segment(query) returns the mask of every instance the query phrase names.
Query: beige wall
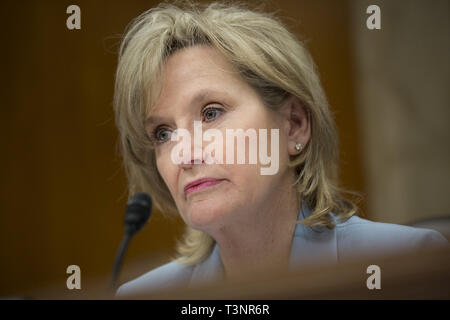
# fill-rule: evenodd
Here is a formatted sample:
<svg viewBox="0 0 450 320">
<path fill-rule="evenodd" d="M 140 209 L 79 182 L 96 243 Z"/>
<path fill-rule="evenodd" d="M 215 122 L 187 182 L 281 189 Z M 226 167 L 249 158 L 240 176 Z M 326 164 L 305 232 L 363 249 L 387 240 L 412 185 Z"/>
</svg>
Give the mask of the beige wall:
<svg viewBox="0 0 450 320">
<path fill-rule="evenodd" d="M 370 216 L 375 220 L 398 223 L 407 223 L 426 218 L 450 215 L 450 165 L 449 131 L 450 110 L 449 87 L 449 2 L 445 0 L 428 1 L 410 0 L 398 0 L 394 1 L 351 1 L 351 32 L 353 39 L 355 62 L 355 81 L 357 86 L 359 119 L 368 195 L 368 208 Z M 365 22 L 366 17 L 365 10 L 369 4 L 378 4 L 381 9 L 381 30 L 367 30 Z"/>
</svg>

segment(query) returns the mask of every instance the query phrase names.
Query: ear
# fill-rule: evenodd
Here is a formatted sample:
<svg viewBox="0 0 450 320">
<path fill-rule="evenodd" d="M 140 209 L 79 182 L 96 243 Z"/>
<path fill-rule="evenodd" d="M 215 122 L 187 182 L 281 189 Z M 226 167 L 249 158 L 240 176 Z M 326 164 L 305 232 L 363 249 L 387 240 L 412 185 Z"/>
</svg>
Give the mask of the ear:
<svg viewBox="0 0 450 320">
<path fill-rule="evenodd" d="M 298 97 L 291 95 L 283 104 L 280 109 L 282 117 L 284 132 L 286 136 L 287 140 L 288 153 L 293 156 L 299 154 L 309 141 L 311 134 L 311 127 L 309 111 Z M 299 144 L 301 145 L 299 151 Z"/>
</svg>

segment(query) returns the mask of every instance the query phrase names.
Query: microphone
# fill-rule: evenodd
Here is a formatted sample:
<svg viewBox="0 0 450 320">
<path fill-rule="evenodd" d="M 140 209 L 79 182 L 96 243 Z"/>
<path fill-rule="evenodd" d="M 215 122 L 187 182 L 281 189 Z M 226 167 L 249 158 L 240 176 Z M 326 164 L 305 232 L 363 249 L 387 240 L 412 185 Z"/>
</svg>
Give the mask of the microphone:
<svg viewBox="0 0 450 320">
<path fill-rule="evenodd" d="M 149 218 L 151 213 L 152 203 L 151 197 L 146 193 L 136 193 L 127 203 L 125 215 L 125 233 L 116 256 L 111 281 L 111 289 L 116 290 L 116 284 L 124 254 L 133 235 L 142 229 Z"/>
</svg>

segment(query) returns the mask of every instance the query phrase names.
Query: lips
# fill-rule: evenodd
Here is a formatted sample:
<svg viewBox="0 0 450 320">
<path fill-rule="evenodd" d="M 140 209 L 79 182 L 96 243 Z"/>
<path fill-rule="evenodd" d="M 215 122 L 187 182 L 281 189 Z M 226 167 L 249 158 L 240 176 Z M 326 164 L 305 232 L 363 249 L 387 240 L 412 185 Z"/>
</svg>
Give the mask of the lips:
<svg viewBox="0 0 450 320">
<path fill-rule="evenodd" d="M 187 195 L 193 192 L 205 189 L 212 186 L 216 185 L 225 180 L 226 179 L 206 178 L 202 178 L 193 181 L 189 183 L 184 187 L 184 191 L 186 195 Z"/>
</svg>

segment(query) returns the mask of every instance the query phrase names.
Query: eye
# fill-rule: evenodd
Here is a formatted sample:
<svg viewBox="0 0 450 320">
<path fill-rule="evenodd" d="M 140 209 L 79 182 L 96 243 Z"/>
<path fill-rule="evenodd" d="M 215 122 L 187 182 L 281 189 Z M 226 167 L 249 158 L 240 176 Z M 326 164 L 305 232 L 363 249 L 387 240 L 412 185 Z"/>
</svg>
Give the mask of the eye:
<svg viewBox="0 0 450 320">
<path fill-rule="evenodd" d="M 206 122 L 207 122 L 211 121 L 215 119 L 219 116 L 224 112 L 222 108 L 212 107 L 208 107 L 202 110 L 202 120 Z"/>
<path fill-rule="evenodd" d="M 152 135 L 155 142 L 159 144 L 167 141 L 170 140 L 171 135 L 171 131 L 165 127 L 159 127 L 154 130 Z"/>
</svg>

